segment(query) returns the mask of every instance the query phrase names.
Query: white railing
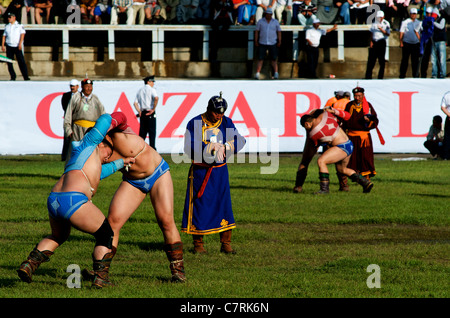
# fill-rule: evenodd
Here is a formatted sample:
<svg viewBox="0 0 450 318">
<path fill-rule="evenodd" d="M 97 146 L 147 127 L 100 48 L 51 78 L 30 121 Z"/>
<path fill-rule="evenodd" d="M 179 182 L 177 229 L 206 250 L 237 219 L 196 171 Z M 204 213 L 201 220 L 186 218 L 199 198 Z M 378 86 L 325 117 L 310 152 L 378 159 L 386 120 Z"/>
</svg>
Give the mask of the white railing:
<svg viewBox="0 0 450 318">
<path fill-rule="evenodd" d="M 212 28 L 207 25 L 134 25 L 130 26 L 126 25 L 109 25 L 103 24 L 99 25 L 81 24 L 83 25 L 69 24 L 39 24 L 30 24 L 25 26 L 26 30 L 53 31 L 62 31 L 62 60 L 69 60 L 69 51 L 70 47 L 69 42 L 70 31 L 104 31 L 108 33 L 108 56 L 109 60 L 115 60 L 115 31 L 150 31 L 152 34 L 152 60 L 164 60 L 164 33 L 167 31 L 203 31 L 203 39 L 202 60 L 209 60 L 209 39 Z M 349 31 L 368 31 L 371 25 L 338 25 L 337 32 L 338 61 L 345 61 L 344 50 L 344 32 Z M 255 26 L 231 26 L 228 30 L 232 32 L 239 31 L 248 33 L 248 45 L 247 56 L 248 60 L 252 60 L 254 55 L 254 34 Z M 293 53 L 292 60 L 297 61 L 299 52 L 298 37 L 299 32 L 303 31 L 305 27 L 290 25 L 291 26 L 281 25 L 282 32 L 293 32 Z M 322 25 L 321 28 L 325 30 L 332 27 L 331 25 Z M 387 47 L 386 58 L 390 55 Z M 1 25 L 0 30 L 5 28 Z"/>
</svg>

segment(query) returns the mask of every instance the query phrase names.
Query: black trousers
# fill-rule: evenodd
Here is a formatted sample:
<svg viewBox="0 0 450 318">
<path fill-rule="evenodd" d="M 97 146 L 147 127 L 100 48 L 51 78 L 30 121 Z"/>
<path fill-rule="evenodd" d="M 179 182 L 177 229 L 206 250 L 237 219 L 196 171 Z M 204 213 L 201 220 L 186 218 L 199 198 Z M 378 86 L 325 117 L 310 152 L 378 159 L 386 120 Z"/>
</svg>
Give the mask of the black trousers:
<svg viewBox="0 0 450 318">
<path fill-rule="evenodd" d="M 446 116 L 444 127 L 444 131 L 443 150 L 443 159 L 450 159 L 450 120 L 448 116 Z"/>
<path fill-rule="evenodd" d="M 155 149 L 156 150 L 155 142 L 156 138 L 156 115 L 155 113 L 151 114 L 153 115 L 147 116 L 147 111 L 142 111 L 140 118 L 140 123 L 139 136 L 143 138 L 145 140 L 148 134 L 149 138 L 149 145 Z"/>
<path fill-rule="evenodd" d="M 7 45 L 6 46 L 6 54 L 8 58 L 13 59 L 14 59 L 14 55 L 15 56 L 24 79 L 29 80 L 27 67 L 25 61 L 22 51 L 17 48 L 19 47 L 11 47 Z M 8 63 L 8 70 L 12 81 L 16 79 L 16 74 L 12 63 Z"/>
<path fill-rule="evenodd" d="M 369 49 L 369 53 L 367 65 L 366 70 L 365 79 L 372 79 L 372 72 L 375 65 L 377 59 L 378 59 L 379 65 L 378 79 L 383 79 L 384 76 L 385 64 L 386 42 L 383 38 L 382 40 L 377 41 L 373 43 L 373 47 Z"/>
<path fill-rule="evenodd" d="M 316 71 L 317 66 L 318 64 L 319 52 L 319 48 L 317 47 L 312 47 L 308 45 L 306 47 L 306 51 L 308 67 L 309 74 L 308 75 L 309 78 L 317 78 Z"/>
<path fill-rule="evenodd" d="M 412 75 L 415 79 L 419 77 L 419 70 L 420 64 L 419 66 L 420 48 L 420 43 L 415 44 L 411 44 L 407 43 L 404 42 L 402 50 L 402 56 L 400 68 L 400 78 L 405 78 L 408 67 L 409 58 L 410 60 L 411 58 Z"/>
</svg>

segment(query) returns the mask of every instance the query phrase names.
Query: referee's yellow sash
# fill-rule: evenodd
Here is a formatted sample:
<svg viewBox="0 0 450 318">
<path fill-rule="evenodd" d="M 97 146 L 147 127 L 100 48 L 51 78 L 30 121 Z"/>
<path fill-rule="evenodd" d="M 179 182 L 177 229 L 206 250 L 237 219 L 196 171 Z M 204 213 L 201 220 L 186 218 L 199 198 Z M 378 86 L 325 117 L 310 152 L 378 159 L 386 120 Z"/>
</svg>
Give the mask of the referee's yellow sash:
<svg viewBox="0 0 450 318">
<path fill-rule="evenodd" d="M 77 121 L 73 121 L 75 122 L 73 123 L 77 125 L 85 128 L 94 127 L 95 123 L 94 121 L 82 120 L 75 120 Z"/>
</svg>

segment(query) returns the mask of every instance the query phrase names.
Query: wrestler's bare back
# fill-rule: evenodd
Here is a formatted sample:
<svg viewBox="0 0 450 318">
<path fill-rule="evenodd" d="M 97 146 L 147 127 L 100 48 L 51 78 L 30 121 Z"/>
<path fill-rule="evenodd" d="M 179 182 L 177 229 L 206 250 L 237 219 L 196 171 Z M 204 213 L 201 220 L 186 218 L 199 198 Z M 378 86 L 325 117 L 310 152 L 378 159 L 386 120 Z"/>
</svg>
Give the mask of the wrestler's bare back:
<svg viewBox="0 0 450 318">
<path fill-rule="evenodd" d="M 123 159 L 127 157 L 135 157 L 135 163 L 126 171 L 125 167 L 121 171 L 125 176 L 131 179 L 142 179 L 151 175 L 152 175 L 155 169 L 161 162 L 162 158 L 158 152 L 151 147 L 139 135 L 120 132 L 114 132 L 109 135 L 112 140 L 114 151 L 108 162 L 122 158 Z"/>
</svg>

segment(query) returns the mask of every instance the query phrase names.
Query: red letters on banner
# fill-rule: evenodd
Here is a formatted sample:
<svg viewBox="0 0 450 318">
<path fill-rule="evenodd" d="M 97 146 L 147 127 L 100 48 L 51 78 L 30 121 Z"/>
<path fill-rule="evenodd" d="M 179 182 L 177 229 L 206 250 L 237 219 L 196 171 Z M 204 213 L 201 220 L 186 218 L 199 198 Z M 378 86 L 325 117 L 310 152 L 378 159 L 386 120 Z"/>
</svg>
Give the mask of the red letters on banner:
<svg viewBox="0 0 450 318">
<path fill-rule="evenodd" d="M 296 132 L 299 126 L 298 118 L 314 109 L 320 108 L 320 97 L 314 93 L 306 92 L 280 92 L 284 97 L 284 133 L 279 137 L 304 137 Z M 200 96 L 202 92 L 180 93 L 163 93 L 162 106 L 173 96 L 185 96 L 179 107 L 175 110 L 173 115 L 158 137 L 162 138 L 184 138 L 181 134 L 175 135 L 175 131 L 179 128 L 186 117 Z M 412 131 L 412 95 L 419 92 L 391 92 L 399 95 L 399 133 L 392 137 L 425 137 L 428 133 L 420 134 L 414 134 Z M 249 137 L 265 137 L 243 93 L 239 92 L 238 96 L 231 110 L 229 118 L 232 118 L 238 108 L 243 120 L 235 120 L 234 123 L 242 123 L 246 125 L 250 132 Z M 50 107 L 55 98 L 63 94 L 62 92 L 57 92 L 45 96 L 38 105 L 36 111 L 36 119 L 38 126 L 43 133 L 51 138 L 61 139 L 64 137 L 58 135 L 53 132 L 50 124 Z M 122 111 L 128 119 L 128 123 L 135 132 L 139 132 L 139 122 L 135 116 L 134 111 L 124 92 L 122 92 L 116 105 L 114 111 Z M 297 112 L 297 99 L 298 95 L 305 95 L 309 100 L 309 107 L 305 112 L 301 113 Z M 273 105 L 272 111 L 283 111 L 277 105 Z"/>
</svg>

